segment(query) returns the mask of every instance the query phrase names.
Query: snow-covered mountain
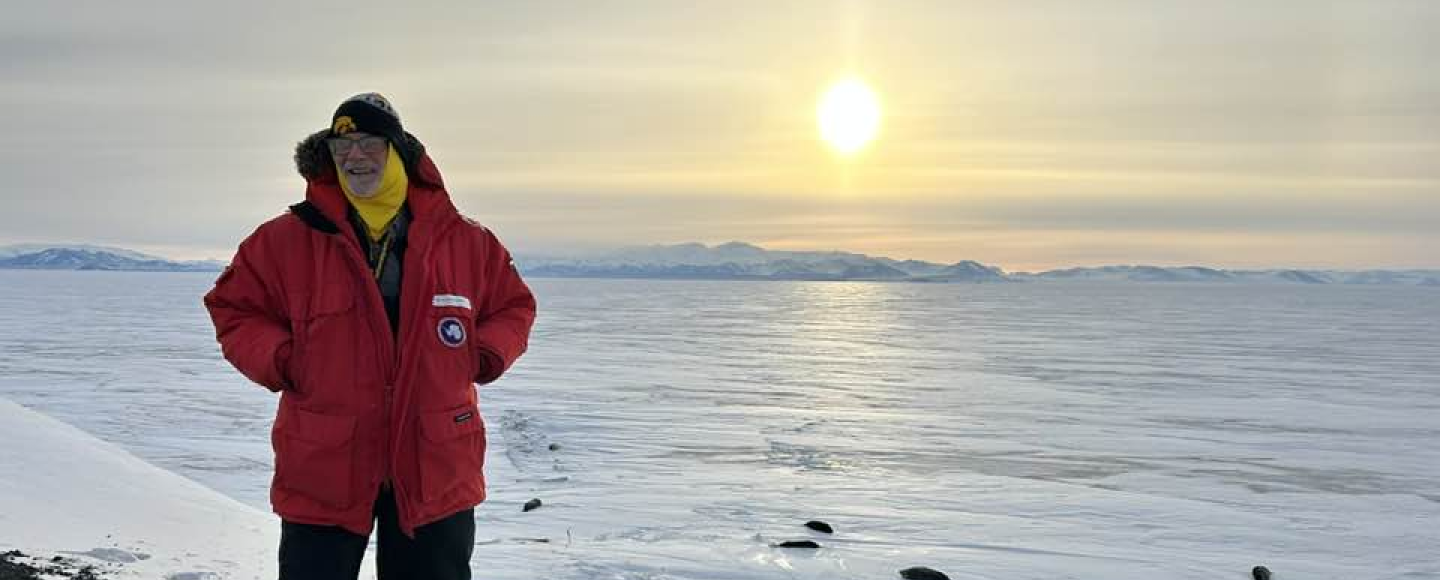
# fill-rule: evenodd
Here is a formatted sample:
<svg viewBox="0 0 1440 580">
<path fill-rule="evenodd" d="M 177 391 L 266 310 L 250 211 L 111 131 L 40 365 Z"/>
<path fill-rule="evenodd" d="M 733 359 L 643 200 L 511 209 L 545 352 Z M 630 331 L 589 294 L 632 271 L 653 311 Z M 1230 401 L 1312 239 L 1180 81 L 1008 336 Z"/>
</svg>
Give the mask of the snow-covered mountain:
<svg viewBox="0 0 1440 580">
<path fill-rule="evenodd" d="M 1226 270 L 1197 266 L 1172 267 L 1129 265 L 1060 269 L 1036 273 L 1006 273 L 1000 268 L 969 260 L 948 264 L 870 256 L 848 252 L 810 252 L 769 250 L 740 241 L 711 246 L 698 243 L 633 247 L 607 252 L 568 256 L 523 256 L 516 260 L 523 273 L 534 276 L 630 278 L 792 280 L 857 280 L 927 282 L 1057 282 L 1068 281 L 1340 284 L 1425 285 L 1440 286 L 1440 271 L 1426 270 L 1385 271 L 1251 270 Z"/>
<path fill-rule="evenodd" d="M 1353 271 L 1280 269 L 1272 270 L 1225 270 L 1194 266 L 1178 267 L 1166 267 L 1135 265 L 1122 265 L 1054 270 L 1037 273 L 1020 273 L 1010 275 L 1011 279 L 1042 282 L 1079 280 L 1119 282 L 1208 282 L 1383 285 L 1440 286 L 1440 270 L 1375 270 Z"/>
<path fill-rule="evenodd" d="M 922 281 L 957 282 L 990 282 L 1013 281 L 1003 270 L 997 267 L 985 265 L 974 261 L 967 260 L 941 268 L 939 272 L 929 275 L 918 275 L 913 278 Z"/>
<path fill-rule="evenodd" d="M 0 269 L 65 270 L 152 271 L 218 271 L 224 268 L 224 263 L 212 260 L 206 261 L 178 262 L 158 257 L 122 249 L 91 246 L 7 246 L 0 249 Z"/>
<path fill-rule="evenodd" d="M 6 259 L 27 254 L 32 254 L 54 249 L 61 249 L 112 254 L 121 257 L 141 261 L 166 260 L 162 257 L 121 248 L 86 244 L 15 244 L 13 245 L 0 246 L 0 259 Z"/>
<path fill-rule="evenodd" d="M 1038 280 L 1118 280 L 1152 282 L 1193 282 L 1232 281 L 1236 279 L 1234 275 L 1225 271 L 1201 267 L 1163 267 L 1138 265 L 1134 266 L 1125 265 L 1084 268 L 1074 268 L 1048 271 L 1036 274 L 1021 274 L 1017 276 L 1023 279 Z"/>
<path fill-rule="evenodd" d="M 712 247 L 697 243 L 632 247 L 606 253 L 567 257 L 534 257 L 517 260 L 523 273 L 538 276 L 634 278 L 787 280 L 837 280 L 979 282 L 1006 281 L 1001 269 L 968 261 L 949 265 L 910 260 L 902 261 L 841 251 L 813 252 L 769 250 L 742 242 L 730 242 Z"/>
</svg>

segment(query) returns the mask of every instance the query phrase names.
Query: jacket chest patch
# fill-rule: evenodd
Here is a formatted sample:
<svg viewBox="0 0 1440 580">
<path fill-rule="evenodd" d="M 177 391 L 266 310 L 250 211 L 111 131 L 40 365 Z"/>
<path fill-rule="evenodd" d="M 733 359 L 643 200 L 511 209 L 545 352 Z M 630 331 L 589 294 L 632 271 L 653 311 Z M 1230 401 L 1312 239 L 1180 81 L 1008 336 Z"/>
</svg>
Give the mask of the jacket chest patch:
<svg viewBox="0 0 1440 580">
<path fill-rule="evenodd" d="M 440 320 L 437 325 L 437 334 L 441 342 L 448 347 L 457 348 L 463 345 L 466 339 L 466 331 L 465 326 L 461 320 L 455 317 L 445 317 Z"/>
<path fill-rule="evenodd" d="M 470 309 L 472 304 L 467 297 L 459 295 L 440 294 L 442 295 L 434 295 L 432 299 L 432 306 L 437 307 L 456 307 Z"/>
</svg>

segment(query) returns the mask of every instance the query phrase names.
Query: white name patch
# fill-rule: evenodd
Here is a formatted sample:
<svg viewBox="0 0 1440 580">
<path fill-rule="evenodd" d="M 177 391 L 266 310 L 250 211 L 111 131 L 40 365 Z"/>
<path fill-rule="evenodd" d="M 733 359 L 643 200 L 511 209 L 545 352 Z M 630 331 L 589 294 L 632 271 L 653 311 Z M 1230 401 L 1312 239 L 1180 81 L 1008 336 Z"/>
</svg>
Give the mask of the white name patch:
<svg viewBox="0 0 1440 580">
<path fill-rule="evenodd" d="M 467 297 L 458 295 L 435 295 L 431 304 L 435 307 L 458 307 L 468 309 L 472 308 L 470 300 Z"/>
</svg>

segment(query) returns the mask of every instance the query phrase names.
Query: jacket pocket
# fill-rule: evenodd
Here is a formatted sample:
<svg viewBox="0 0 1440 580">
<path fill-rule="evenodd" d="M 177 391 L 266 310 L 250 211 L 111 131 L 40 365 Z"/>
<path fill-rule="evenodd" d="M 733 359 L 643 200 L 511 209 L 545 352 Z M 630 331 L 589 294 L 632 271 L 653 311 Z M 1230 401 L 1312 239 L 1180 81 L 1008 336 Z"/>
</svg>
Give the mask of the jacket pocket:
<svg viewBox="0 0 1440 580">
<path fill-rule="evenodd" d="M 468 404 L 454 409 L 422 413 L 420 417 L 422 439 L 418 453 L 421 476 L 421 488 L 423 499 L 426 503 L 440 499 L 457 487 L 482 485 L 483 458 L 486 446 L 484 425 L 476 405 Z"/>
<path fill-rule="evenodd" d="M 357 420 L 352 416 L 329 415 L 306 410 L 282 403 L 276 422 L 276 481 L 277 485 L 316 501 L 340 509 L 349 508 L 355 502 L 352 487 L 354 445 L 352 443 Z"/>
</svg>

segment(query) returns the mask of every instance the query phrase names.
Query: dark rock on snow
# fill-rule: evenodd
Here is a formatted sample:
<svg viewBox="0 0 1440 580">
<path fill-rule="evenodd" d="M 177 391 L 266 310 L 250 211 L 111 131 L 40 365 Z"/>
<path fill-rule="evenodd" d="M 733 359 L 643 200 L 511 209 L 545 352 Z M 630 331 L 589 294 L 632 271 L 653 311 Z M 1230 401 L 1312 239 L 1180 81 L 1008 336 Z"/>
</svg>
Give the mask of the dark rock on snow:
<svg viewBox="0 0 1440 580">
<path fill-rule="evenodd" d="M 900 576 L 906 580 L 949 580 L 949 577 L 938 571 L 924 567 L 913 567 L 899 571 Z"/>
<path fill-rule="evenodd" d="M 528 512 L 541 507 L 542 503 L 541 499 L 535 498 L 525 503 L 523 507 L 523 512 Z"/>
<path fill-rule="evenodd" d="M 834 532 L 832 527 L 827 523 L 820 521 L 815 521 L 811 520 L 805 524 L 806 527 L 812 530 L 829 534 L 833 534 Z"/>
</svg>

